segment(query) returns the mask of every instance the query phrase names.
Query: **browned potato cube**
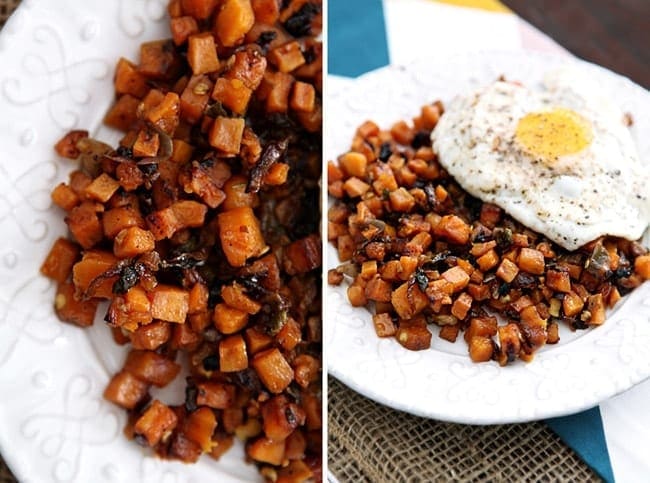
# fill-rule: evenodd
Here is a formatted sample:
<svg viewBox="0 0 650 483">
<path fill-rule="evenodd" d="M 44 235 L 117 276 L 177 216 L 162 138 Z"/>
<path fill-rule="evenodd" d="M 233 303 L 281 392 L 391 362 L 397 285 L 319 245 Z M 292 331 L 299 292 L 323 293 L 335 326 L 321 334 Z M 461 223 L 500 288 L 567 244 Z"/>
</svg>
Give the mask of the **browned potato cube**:
<svg viewBox="0 0 650 483">
<path fill-rule="evenodd" d="M 161 387 L 165 386 L 171 382 L 180 371 L 180 366 L 173 361 L 157 353 L 152 351 L 132 350 L 129 354 L 125 363 L 124 369 L 146 383 Z"/>
<path fill-rule="evenodd" d="M 126 409 L 132 409 L 146 396 L 148 389 L 148 384 L 140 380 L 127 371 L 123 370 L 113 376 L 104 392 L 104 398 Z"/>
<path fill-rule="evenodd" d="M 379 337 L 387 337 L 392 336 L 396 334 L 397 330 L 390 314 L 386 313 L 382 313 L 373 315 L 373 324 L 376 332 Z"/>
<path fill-rule="evenodd" d="M 241 335 L 234 335 L 221 340 L 219 345 L 220 370 L 223 372 L 235 372 L 245 370 L 248 366 L 248 359 L 245 341 Z"/>
<path fill-rule="evenodd" d="M 255 355 L 252 362 L 253 366 L 263 383 L 272 393 L 277 394 L 281 392 L 290 384 L 294 377 L 294 373 L 292 368 L 282 354 L 278 349 L 269 349 Z"/>
<path fill-rule="evenodd" d="M 214 382 L 202 382 L 197 384 L 198 393 L 196 403 L 201 406 L 208 406 L 215 409 L 224 409 L 232 406 L 235 399 L 235 386 L 230 384 Z"/>
<path fill-rule="evenodd" d="M 134 427 L 134 431 L 136 435 L 144 436 L 150 446 L 155 446 L 163 437 L 167 433 L 171 432 L 175 427 L 178 421 L 176 414 L 169 407 L 157 400 L 154 400 L 151 405 L 147 408 L 143 414 L 136 422 Z"/>
<path fill-rule="evenodd" d="M 492 359 L 494 348 L 494 344 L 491 338 L 480 336 L 473 336 L 469 342 L 469 355 L 473 362 L 486 362 Z"/>
<path fill-rule="evenodd" d="M 420 316 L 419 318 L 410 320 L 399 320 L 399 327 L 396 334 L 396 339 L 401 345 L 410 350 L 424 350 L 429 348 L 431 343 L 432 334 L 427 328 L 425 320 Z"/>
</svg>

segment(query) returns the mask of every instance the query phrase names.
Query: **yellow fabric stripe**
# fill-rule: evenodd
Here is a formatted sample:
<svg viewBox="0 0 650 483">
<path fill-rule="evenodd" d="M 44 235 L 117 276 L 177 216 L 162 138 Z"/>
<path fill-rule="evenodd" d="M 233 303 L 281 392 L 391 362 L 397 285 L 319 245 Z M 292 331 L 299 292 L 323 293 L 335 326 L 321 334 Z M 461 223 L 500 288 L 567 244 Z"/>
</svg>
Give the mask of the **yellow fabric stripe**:
<svg viewBox="0 0 650 483">
<path fill-rule="evenodd" d="M 480 9 L 495 12 L 504 12 L 511 13 L 511 10 L 497 0 L 435 0 L 439 2 L 452 5 Z"/>
</svg>

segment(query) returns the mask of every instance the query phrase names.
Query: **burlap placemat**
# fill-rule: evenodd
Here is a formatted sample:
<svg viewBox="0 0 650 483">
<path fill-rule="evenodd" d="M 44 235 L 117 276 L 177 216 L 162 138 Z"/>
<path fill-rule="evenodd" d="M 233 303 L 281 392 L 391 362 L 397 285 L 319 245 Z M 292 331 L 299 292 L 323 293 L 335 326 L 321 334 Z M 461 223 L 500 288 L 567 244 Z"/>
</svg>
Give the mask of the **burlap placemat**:
<svg viewBox="0 0 650 483">
<path fill-rule="evenodd" d="M 437 481 L 476 482 L 571 481 L 584 482 L 601 481 L 591 469 L 549 429 L 542 423 L 484 426 L 472 426 L 439 422 L 406 414 L 375 403 L 354 392 L 330 376 L 328 395 L 328 463 L 330 471 L 342 482 L 432 482 Z"/>
</svg>

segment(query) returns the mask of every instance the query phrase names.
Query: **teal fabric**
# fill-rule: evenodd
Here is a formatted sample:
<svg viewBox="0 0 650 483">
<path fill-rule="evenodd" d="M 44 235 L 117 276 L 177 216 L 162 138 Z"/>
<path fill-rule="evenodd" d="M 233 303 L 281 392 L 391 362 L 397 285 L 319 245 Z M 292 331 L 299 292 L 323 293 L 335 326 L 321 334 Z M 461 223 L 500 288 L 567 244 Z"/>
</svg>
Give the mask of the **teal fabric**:
<svg viewBox="0 0 650 483">
<path fill-rule="evenodd" d="M 356 77 L 364 73 L 389 64 L 389 56 L 388 52 L 382 2 L 378 0 L 335 0 L 328 2 L 328 69 L 330 74 L 352 77 Z"/>
<path fill-rule="evenodd" d="M 544 422 L 595 471 L 607 482 L 615 481 L 606 443 L 602 420 L 599 408 L 597 407 L 569 416 L 548 419 Z"/>
<path fill-rule="evenodd" d="M 389 56 L 382 2 L 378 0 L 329 0 L 328 5 L 329 27 L 328 31 L 329 73 L 353 78 L 367 72 L 389 64 Z M 607 482 L 613 482 L 614 478 L 605 439 L 600 411 L 597 407 L 574 415 L 546 420 L 547 425 L 554 431 L 592 468 Z"/>
</svg>

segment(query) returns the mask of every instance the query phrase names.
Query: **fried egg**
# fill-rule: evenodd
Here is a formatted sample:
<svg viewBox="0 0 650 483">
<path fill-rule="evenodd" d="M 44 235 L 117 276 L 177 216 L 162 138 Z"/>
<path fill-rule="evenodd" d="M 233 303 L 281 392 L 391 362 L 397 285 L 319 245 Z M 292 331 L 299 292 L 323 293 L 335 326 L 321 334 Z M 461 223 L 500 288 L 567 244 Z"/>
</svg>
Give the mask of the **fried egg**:
<svg viewBox="0 0 650 483">
<path fill-rule="evenodd" d="M 432 134 L 432 143 L 441 164 L 470 194 L 484 201 L 496 204 L 520 222 L 569 250 L 573 250 L 605 234 L 635 240 L 641 237 L 650 220 L 650 183 L 649 166 L 641 161 L 622 112 L 594 85 L 571 70 L 561 70 L 548 75 L 541 90 L 533 90 L 516 83 L 497 81 L 466 96 L 457 97 L 448 106 Z"/>
</svg>

